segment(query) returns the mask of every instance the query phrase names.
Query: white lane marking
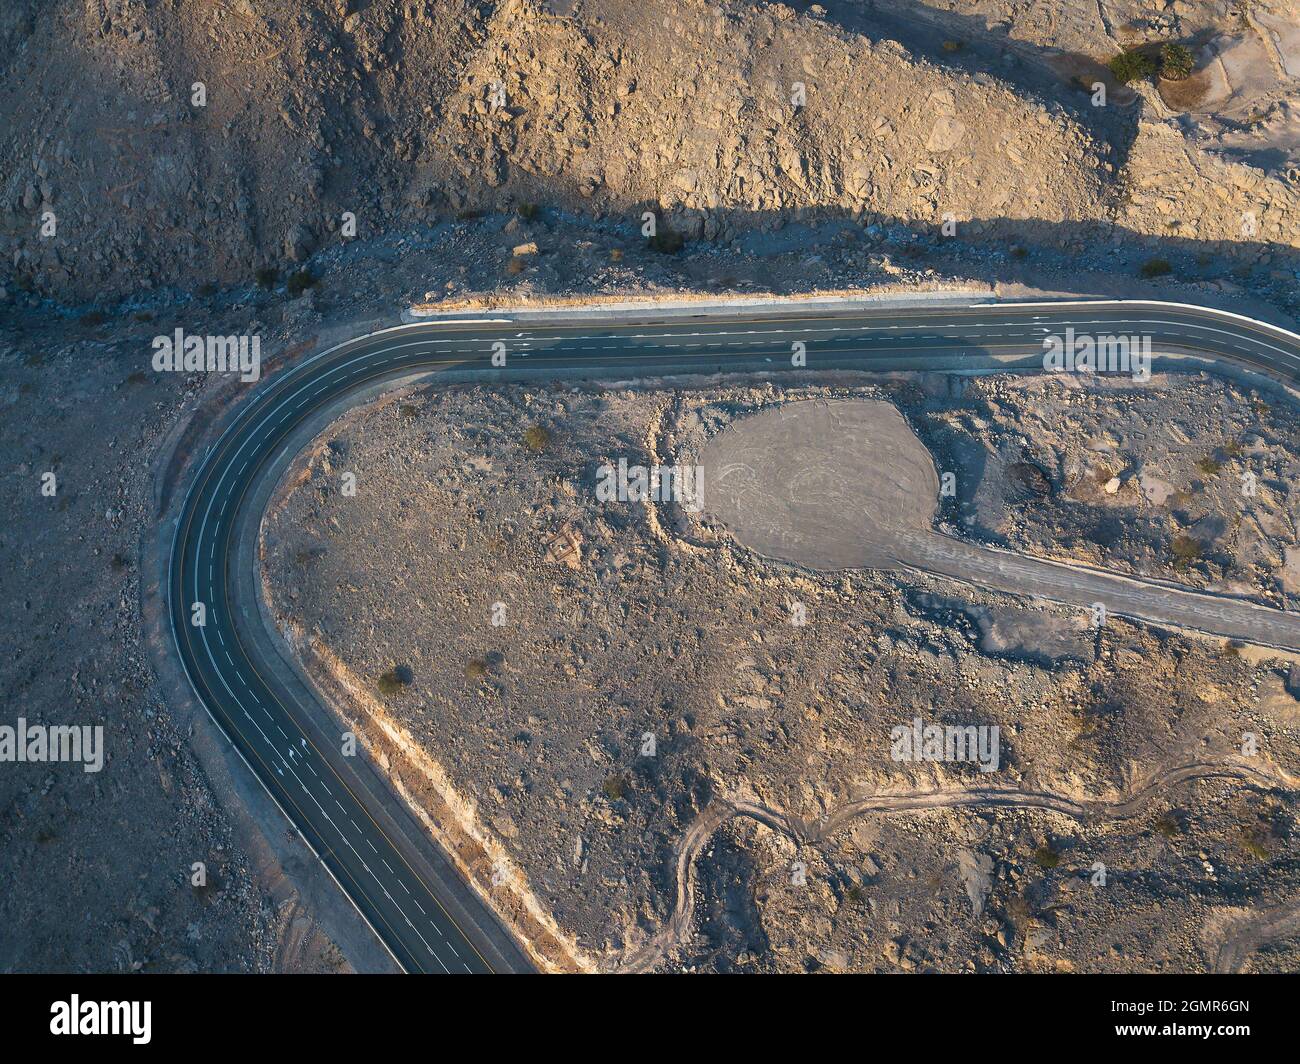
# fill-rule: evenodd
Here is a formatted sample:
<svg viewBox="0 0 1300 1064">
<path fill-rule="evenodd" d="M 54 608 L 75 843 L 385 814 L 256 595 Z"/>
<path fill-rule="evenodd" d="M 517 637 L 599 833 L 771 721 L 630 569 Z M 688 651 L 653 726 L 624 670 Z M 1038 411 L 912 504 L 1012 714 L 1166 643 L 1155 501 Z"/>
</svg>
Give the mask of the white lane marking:
<svg viewBox="0 0 1300 1064">
<path fill-rule="evenodd" d="M 213 503 L 217 497 L 223 497 L 223 504 L 220 513 L 224 514 L 230 495 L 222 495 L 221 489 L 233 465 L 234 460 L 238 459 L 244 448 L 262 433 L 254 419 L 261 414 L 254 405 L 247 424 L 241 422 L 231 426 L 226 432 L 232 432 L 247 429 L 247 436 L 225 467 L 213 489 L 214 493 L 198 529 L 199 543 L 206 534 Z M 1300 342 L 1300 336 L 1275 326 L 1245 316 L 1210 308 L 1196 307 L 1188 304 L 1160 303 L 1153 301 L 1088 301 L 1084 303 L 1063 301 L 1036 305 L 1059 307 L 1074 305 L 1108 306 L 1116 303 L 1123 304 L 1168 306 L 1181 307 L 1200 313 L 1228 317 L 1258 325 L 1265 329 Z M 779 330 L 753 330 L 746 332 L 712 332 L 706 335 L 778 335 L 787 336 L 793 333 L 840 333 L 855 332 L 859 334 L 893 330 L 909 326 L 877 326 L 864 329 L 860 323 L 852 327 L 834 327 L 826 329 L 803 329 L 783 328 Z M 290 403 L 296 408 L 304 390 L 311 387 L 312 382 L 308 380 L 304 384 L 281 399 L 280 403 L 269 410 L 261 423 L 263 427 L 269 424 L 269 417 L 280 411 L 284 411 L 276 424 L 288 417 L 291 412 L 283 408 Z M 1237 337 L 1236 334 L 1206 326 L 1196 322 L 1170 322 L 1146 320 L 1141 320 L 1130 324 L 1160 324 L 1182 329 L 1194 329 L 1202 332 Z M 329 371 L 317 382 L 319 386 L 312 394 L 318 394 L 325 389 L 325 382 L 343 370 L 366 359 L 367 355 L 361 355 Z M 1287 361 L 1300 364 L 1300 358 L 1281 348 L 1255 337 L 1251 337 L 1252 343 L 1260 347 L 1277 352 Z M 379 333 L 350 340 L 310 358 L 296 368 L 296 372 L 301 373 L 306 365 L 310 364 L 349 343 L 362 343 Z M 661 333 L 654 334 L 634 334 L 626 338 L 639 339 L 667 339 L 671 337 L 692 337 L 706 334 Z M 208 644 L 206 631 L 200 630 L 200 638 L 208 653 L 209 657 L 223 684 L 239 704 L 237 698 L 229 687 L 212 657 L 211 650 Z M 931 326 L 935 328 L 984 328 L 993 327 L 1000 323 L 951 323 Z M 419 322 L 380 332 L 394 332 L 407 328 L 426 328 L 435 322 Z M 458 338 L 454 340 L 428 340 L 423 343 L 471 343 L 476 342 L 469 338 Z M 205 466 L 219 448 L 225 436 L 224 432 L 222 438 L 210 448 L 204 462 Z M 558 337 L 555 339 L 572 344 L 578 340 L 595 339 L 595 337 Z M 991 304 L 1004 310 L 1033 304 Z M 198 573 L 196 569 L 195 578 L 195 600 L 199 601 Z M 1228 345 L 1237 350 L 1248 351 L 1252 348 L 1232 343 Z M 1105 321 L 1104 324 L 1120 327 L 1130 323 Z M 209 584 L 215 584 L 213 569 L 209 565 Z M 237 476 L 248 466 L 247 458 L 240 464 Z M 421 347 L 421 341 L 408 345 L 396 345 L 400 347 Z M 382 365 L 395 360 L 391 357 L 376 364 Z M 658 346 L 664 347 L 679 346 L 683 345 L 664 344 Z M 742 346 L 742 341 L 726 346 Z M 215 538 L 210 548 L 215 554 Z M 609 339 L 608 333 L 598 339 Z M 1085 324 L 1098 324 L 1104 322 L 1089 322 Z M 973 305 L 982 308 L 991 305 Z M 987 334 L 991 336 L 999 336 L 1004 334 Z M 1072 322 L 1063 325 L 1084 323 Z M 179 522 L 176 532 L 179 536 Z M 259 706 L 266 713 L 265 707 Z M 359 371 L 354 370 L 352 375 Z M 198 551 L 201 555 L 201 546 Z"/>
<path fill-rule="evenodd" d="M 277 755 L 285 766 L 299 783 L 305 793 L 311 797 L 313 802 L 317 805 L 327 822 L 336 832 L 346 845 L 356 853 L 355 848 L 340 827 L 320 804 L 316 797 L 306 786 L 303 780 L 297 774 L 294 770 L 291 763 L 280 753 L 273 743 L 256 723 L 248 712 L 247 708 L 239 699 L 235 692 L 226 681 L 225 677 L 217 665 L 215 658 L 213 657 L 211 648 L 206 638 L 206 632 L 201 632 L 204 638 L 201 639 L 213 668 L 221 682 L 235 703 L 243 712 L 246 719 L 250 721 L 261 735 L 268 748 Z M 383 886 L 366 863 L 363 861 L 358 853 L 358 859 L 376 881 L 402 917 L 409 922 L 409 918 L 402 908 Z M 423 936 L 416 928 L 415 932 L 425 946 L 438 962 L 446 973 L 448 970 L 445 964 Z M 195 594 L 197 599 L 199 593 L 199 589 L 196 574 L 195 585 Z M 284 773 L 278 764 L 275 768 L 277 774 L 283 777 Z M 374 848 L 373 843 L 371 843 L 372 850 Z M 393 872 L 390 866 L 389 871 Z M 435 925 L 434 929 L 437 930 Z"/>
<path fill-rule="evenodd" d="M 1300 346 L 1300 335 L 1283 327 L 1265 321 L 1222 309 L 1173 301 L 1151 300 L 1062 300 L 1015 303 L 984 303 L 968 305 L 966 309 L 985 309 L 994 308 L 1006 310 L 1022 307 L 1052 307 L 1057 309 L 1076 306 L 1102 307 L 1107 306 L 1137 306 L 1180 309 L 1208 315 L 1225 317 L 1259 326 L 1283 337 Z"/>
</svg>

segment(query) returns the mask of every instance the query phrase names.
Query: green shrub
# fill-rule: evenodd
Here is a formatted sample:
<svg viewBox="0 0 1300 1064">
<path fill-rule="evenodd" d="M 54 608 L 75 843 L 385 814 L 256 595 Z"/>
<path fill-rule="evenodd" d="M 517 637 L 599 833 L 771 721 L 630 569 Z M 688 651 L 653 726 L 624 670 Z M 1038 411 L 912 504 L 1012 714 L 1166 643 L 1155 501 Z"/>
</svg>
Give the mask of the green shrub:
<svg viewBox="0 0 1300 1064">
<path fill-rule="evenodd" d="M 684 239 L 681 233 L 667 227 L 659 227 L 654 235 L 649 240 L 650 247 L 664 254 L 675 254 L 681 251 L 684 245 Z"/>
<path fill-rule="evenodd" d="M 261 287 L 267 289 L 273 288 L 278 282 L 278 271 L 271 267 L 260 267 L 255 274 L 255 281 Z"/>
<path fill-rule="evenodd" d="M 295 272 L 288 278 L 286 287 L 290 297 L 298 298 L 311 288 L 316 286 L 318 282 L 309 269 L 304 268 Z"/>
<path fill-rule="evenodd" d="M 526 221 L 531 221 L 537 217 L 539 209 L 536 203 L 523 202 L 517 205 L 516 212 L 520 218 Z"/>
<path fill-rule="evenodd" d="M 1156 257 L 1148 260 L 1141 265 L 1139 273 L 1142 278 L 1152 278 L 1166 275 L 1172 272 L 1172 267 L 1167 259 Z"/>
<path fill-rule="evenodd" d="M 1167 838 L 1175 837 L 1182 832 L 1182 825 L 1178 817 L 1172 812 L 1167 812 L 1160 817 L 1154 825 L 1157 832 Z"/>
<path fill-rule="evenodd" d="M 545 427 L 540 425 L 532 425 L 523 434 L 523 443 L 530 450 L 536 453 L 544 452 L 551 445 L 551 435 Z"/>
<path fill-rule="evenodd" d="M 1042 868 L 1050 870 L 1058 867 L 1061 861 L 1061 855 L 1055 851 L 1049 846 L 1044 846 L 1037 849 L 1033 855 L 1034 862 Z"/>
<path fill-rule="evenodd" d="M 1259 828 L 1244 828 L 1240 842 L 1242 849 L 1252 856 L 1259 860 L 1268 860 L 1270 856 L 1268 845 L 1269 839 Z"/>
<path fill-rule="evenodd" d="M 1171 543 L 1171 550 L 1175 560 L 1175 568 L 1184 568 L 1201 557 L 1202 553 L 1202 547 L 1199 541 L 1192 537 L 1185 534 L 1179 534 L 1174 537 Z"/>
<path fill-rule="evenodd" d="M 1149 56 L 1139 50 L 1131 50 L 1122 53 L 1109 61 L 1108 67 L 1114 79 L 1122 84 L 1126 84 L 1149 77 L 1156 72 L 1156 64 Z"/>
<path fill-rule="evenodd" d="M 385 697 L 392 697 L 411 684 L 414 678 L 412 671 L 407 665 L 397 665 L 382 674 L 379 678 L 377 686 L 380 694 Z"/>
<path fill-rule="evenodd" d="M 1171 43 L 1165 43 L 1161 50 L 1161 58 L 1160 73 L 1161 77 L 1167 80 L 1182 80 L 1188 77 L 1194 71 L 1195 61 L 1190 50 L 1181 44 Z"/>
</svg>

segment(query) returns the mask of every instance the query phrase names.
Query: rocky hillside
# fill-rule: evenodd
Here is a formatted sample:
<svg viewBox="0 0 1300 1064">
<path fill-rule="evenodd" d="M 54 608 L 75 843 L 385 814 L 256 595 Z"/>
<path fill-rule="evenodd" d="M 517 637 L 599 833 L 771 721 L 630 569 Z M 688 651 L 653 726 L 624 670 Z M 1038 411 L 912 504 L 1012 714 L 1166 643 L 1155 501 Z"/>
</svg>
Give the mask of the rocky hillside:
<svg viewBox="0 0 1300 1064">
<path fill-rule="evenodd" d="M 3 291 L 71 300 L 114 298 L 162 286 L 246 284 L 258 270 L 304 260 L 326 242 L 342 239 L 348 211 L 361 238 L 471 211 L 530 203 L 603 216 L 634 231 L 649 208 L 689 239 L 725 240 L 746 228 L 781 226 L 798 209 L 816 208 L 931 228 L 950 214 L 969 236 L 987 232 L 1022 242 L 1093 246 L 1097 224 L 1141 234 L 1239 242 L 1251 260 L 1295 248 L 1300 206 L 1285 178 L 1200 155 L 1142 103 L 1094 108 L 1077 88 L 1031 76 L 1024 61 L 944 60 L 946 41 L 925 49 L 923 26 L 902 45 L 891 36 L 899 8 L 884 22 L 867 10 L 853 24 L 779 4 L 591 0 L 577 5 L 455 0 L 238 0 L 210 7 L 169 0 L 11 0 L 0 18 L 0 248 Z"/>
</svg>

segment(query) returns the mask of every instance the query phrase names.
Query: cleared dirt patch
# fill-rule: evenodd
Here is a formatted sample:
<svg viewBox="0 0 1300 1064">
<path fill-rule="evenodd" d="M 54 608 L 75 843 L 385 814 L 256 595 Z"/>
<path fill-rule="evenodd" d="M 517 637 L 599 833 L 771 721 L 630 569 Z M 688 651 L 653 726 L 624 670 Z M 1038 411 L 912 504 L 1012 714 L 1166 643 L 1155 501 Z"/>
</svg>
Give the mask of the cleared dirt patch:
<svg viewBox="0 0 1300 1064">
<path fill-rule="evenodd" d="M 937 506 L 939 483 L 932 457 L 895 406 L 882 399 L 790 402 L 737 421 L 708 443 L 701 455 L 705 488 L 703 507 L 743 544 L 767 557 L 820 569 L 895 567 L 900 557 L 893 546 L 900 531 L 926 532 L 931 526 Z"/>
</svg>

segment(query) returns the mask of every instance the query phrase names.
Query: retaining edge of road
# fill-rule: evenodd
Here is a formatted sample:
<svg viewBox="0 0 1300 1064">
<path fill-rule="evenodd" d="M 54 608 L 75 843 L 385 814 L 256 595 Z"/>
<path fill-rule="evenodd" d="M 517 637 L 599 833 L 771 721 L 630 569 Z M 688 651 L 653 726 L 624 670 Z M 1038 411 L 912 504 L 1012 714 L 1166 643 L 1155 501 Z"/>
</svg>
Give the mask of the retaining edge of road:
<svg viewBox="0 0 1300 1064">
<path fill-rule="evenodd" d="M 668 301 L 630 301 L 584 309 L 571 306 L 490 308 L 414 316 L 411 310 L 401 313 L 402 323 L 343 338 L 332 344 L 318 344 L 315 352 L 276 368 L 281 372 L 304 365 L 347 345 L 375 335 L 419 326 L 482 324 L 486 321 L 553 323 L 565 320 L 597 323 L 603 320 L 686 320 L 746 310 L 776 314 L 802 310 L 813 316 L 830 308 L 847 314 L 859 310 L 885 310 L 940 303 L 963 307 L 997 307 L 1109 305 L 1139 305 L 1188 309 L 1208 315 L 1249 323 L 1300 345 L 1300 335 L 1274 323 L 1214 307 L 1154 299 L 1117 300 L 1108 298 L 1024 299 L 999 299 L 986 292 L 959 292 L 891 293 L 876 297 L 816 297 L 808 299 L 773 298 L 730 300 Z M 178 481 L 159 490 L 160 502 L 167 502 L 168 514 L 160 513 L 161 528 L 145 532 L 141 556 L 156 563 L 162 561 L 156 548 L 169 538 L 169 514 L 185 496 L 184 490 L 203 458 L 193 453 L 180 459 L 177 473 L 176 456 L 196 418 L 206 413 L 196 405 L 169 434 L 163 449 L 168 457 L 154 467 L 177 475 Z M 209 442 L 220 437 L 237 415 L 242 404 L 236 403 L 208 418 L 194 442 Z M 275 799 L 250 769 L 246 770 L 261 798 Z M 202 703 L 194 696 L 186 679 L 180 678 L 187 700 Z M 265 825 L 250 813 L 251 821 L 265 833 Z M 1253 375 L 1265 375 L 1263 370 L 1252 367 L 1246 371 Z M 337 887 L 339 893 L 352 908 L 346 892 Z M 219 744 L 237 753 L 228 740 Z M 329 871 L 318 859 L 310 864 Z M 152 594 L 142 585 L 142 600 Z M 295 886 L 300 886 L 298 875 L 294 875 Z"/>
</svg>

